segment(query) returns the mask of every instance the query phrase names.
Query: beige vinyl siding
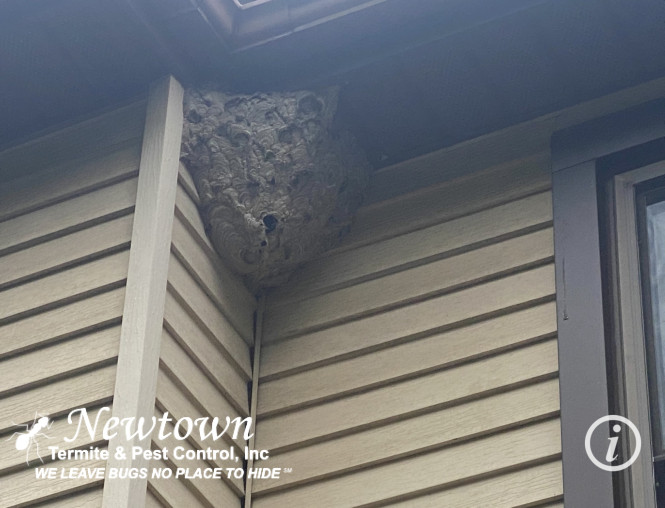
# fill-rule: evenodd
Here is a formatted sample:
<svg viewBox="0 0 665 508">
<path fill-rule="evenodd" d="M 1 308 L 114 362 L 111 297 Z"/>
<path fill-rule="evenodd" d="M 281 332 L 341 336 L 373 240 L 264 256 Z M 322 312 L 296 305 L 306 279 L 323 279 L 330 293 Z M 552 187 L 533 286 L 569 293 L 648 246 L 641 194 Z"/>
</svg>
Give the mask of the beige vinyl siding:
<svg viewBox="0 0 665 508">
<path fill-rule="evenodd" d="M 36 446 L 32 447 L 26 461 L 26 452 L 15 450 L 15 439 L 6 440 L 15 432 L 26 432 L 19 424 L 32 425 L 36 412 L 51 418 L 52 426 L 38 442 L 41 455 L 47 465 L 50 461 L 47 445 L 67 449 L 106 445 L 83 434 L 73 443 L 64 442 L 72 430 L 65 420 L 71 409 L 86 407 L 94 419 L 101 406 L 111 406 L 113 393 L 135 200 L 145 104 L 136 103 L 0 153 L 0 175 L 14 177 L 0 186 L 0 448 L 0 507 L 43 502 L 72 506 L 101 506 L 101 481 L 64 479 L 35 481 L 34 467 L 40 465 Z M 100 461 L 63 461 L 62 465 L 92 467 L 105 466 Z M 107 411 L 99 421 L 104 422 L 110 415 Z M 85 491 L 70 498 L 72 492 Z"/>
<path fill-rule="evenodd" d="M 149 487 L 146 497 L 145 508 L 160 508 L 163 506 L 165 506 L 158 498 Z"/>
<path fill-rule="evenodd" d="M 158 412 L 167 411 L 175 418 L 190 417 L 245 418 L 249 416 L 248 384 L 252 377 L 251 353 L 255 300 L 237 276 L 227 270 L 213 249 L 206 235 L 198 211 L 196 190 L 185 168 L 181 167 L 176 203 L 164 320 L 156 403 Z M 244 495 L 243 480 L 225 478 L 221 480 L 150 479 L 149 487 L 150 502 L 166 506 L 239 506 Z M 237 455 L 241 458 L 245 444 L 241 435 L 236 441 L 226 434 L 220 442 L 203 442 L 195 435 L 184 446 L 194 449 L 234 447 Z M 242 461 L 235 463 L 217 461 L 203 462 L 189 461 L 181 463 L 171 458 L 165 465 L 171 467 L 242 467 Z M 176 443 L 155 443 L 155 446 L 166 447 L 172 450 Z"/>
<path fill-rule="evenodd" d="M 192 507 L 205 506 L 211 506 L 205 500 L 197 496 L 196 489 L 186 480 L 179 480 L 158 478 L 160 479 L 149 479 L 147 497 L 153 498 L 149 503 L 146 499 L 146 506 L 150 506 L 150 503 L 159 503 L 159 506 L 171 507 L 172 508 L 182 506 Z M 170 463 L 153 461 L 151 466 L 161 468 L 172 467 Z"/>
<path fill-rule="evenodd" d="M 103 490 L 101 486 L 93 486 L 93 487 L 82 492 L 76 492 L 64 498 L 61 498 L 54 501 L 48 501 L 36 506 L 47 506 L 51 508 L 96 508 L 102 505 L 102 500 Z"/>
<path fill-rule="evenodd" d="M 287 284 L 269 293 L 264 314 L 257 413 L 256 447 L 270 449 L 271 457 L 263 466 L 293 468 L 278 480 L 254 480 L 252 507 L 439 506 L 535 506 L 558 501 L 562 498 L 557 350 L 550 181 L 543 154 L 538 154 L 372 204 L 360 210 L 351 234 L 341 247 L 308 264 Z"/>
<path fill-rule="evenodd" d="M 0 491 L 3 495 L 3 506 L 30 506 L 37 500 L 56 498 L 55 502 L 62 501 L 64 506 L 69 506 L 69 495 L 65 498 L 60 497 L 65 493 L 73 493 L 78 490 L 101 486 L 103 480 L 84 480 L 61 478 L 49 480 L 35 480 L 35 474 L 31 467 L 0 477 Z M 97 468 L 106 466 L 103 461 L 91 460 L 65 460 L 60 462 L 59 466 L 65 468 Z M 101 506 L 101 498 L 97 497 L 90 506 Z"/>
</svg>

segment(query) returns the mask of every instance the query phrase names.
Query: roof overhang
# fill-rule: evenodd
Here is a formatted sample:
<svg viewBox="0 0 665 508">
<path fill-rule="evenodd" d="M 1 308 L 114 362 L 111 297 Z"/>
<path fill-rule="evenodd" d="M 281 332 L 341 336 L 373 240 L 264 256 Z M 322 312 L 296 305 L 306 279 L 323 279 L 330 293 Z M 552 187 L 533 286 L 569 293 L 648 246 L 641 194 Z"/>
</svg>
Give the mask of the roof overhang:
<svg viewBox="0 0 665 508">
<path fill-rule="evenodd" d="M 665 76 L 665 3 L 655 0 L 584 0 L 380 0 L 116 0 L 5 0 L 0 9 L 0 63 L 3 73 L 0 116 L 12 120 L 0 125 L 0 147 L 39 130 L 144 93 L 152 80 L 171 72 L 184 84 L 211 80 L 229 92 L 307 89 L 334 84 L 343 86 L 340 108 L 376 167 L 385 166 Z"/>
<path fill-rule="evenodd" d="M 362 16 L 363 23 L 354 22 L 355 29 L 366 33 L 376 30 L 389 30 L 415 19 L 426 19 L 436 15 L 440 26 L 439 37 L 450 29 L 461 30 L 467 23 L 476 23 L 499 17 L 549 0 L 514 0 L 481 5 L 478 1 L 466 0 L 468 14 L 464 23 L 458 19 L 460 2 L 456 0 L 421 0 L 405 9 L 404 0 L 250 0 L 246 1 L 232 0 L 191 0 L 214 28 L 219 37 L 226 43 L 231 52 L 240 52 L 275 41 L 295 33 L 313 29 L 322 24 L 348 21 L 347 16 Z M 447 13 L 454 13 L 450 20 L 439 17 Z M 454 18 L 454 25 L 446 27 Z"/>
</svg>

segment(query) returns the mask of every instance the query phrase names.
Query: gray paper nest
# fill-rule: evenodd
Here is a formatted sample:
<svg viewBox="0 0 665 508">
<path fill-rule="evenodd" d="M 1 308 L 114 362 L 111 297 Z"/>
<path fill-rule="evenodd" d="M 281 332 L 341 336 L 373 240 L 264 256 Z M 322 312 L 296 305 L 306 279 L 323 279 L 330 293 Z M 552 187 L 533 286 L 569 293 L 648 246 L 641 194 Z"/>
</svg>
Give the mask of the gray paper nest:
<svg viewBox="0 0 665 508">
<path fill-rule="evenodd" d="M 369 165 L 350 134 L 333 128 L 339 90 L 333 88 L 318 92 L 308 91 L 230 95 L 212 88 L 188 89 L 185 94 L 182 160 L 194 178 L 201 199 L 201 211 L 209 236 L 218 253 L 233 269 L 242 274 L 250 287 L 257 289 L 282 284 L 298 266 L 337 244 L 348 229 L 353 215 L 361 203 L 369 172 Z"/>
</svg>

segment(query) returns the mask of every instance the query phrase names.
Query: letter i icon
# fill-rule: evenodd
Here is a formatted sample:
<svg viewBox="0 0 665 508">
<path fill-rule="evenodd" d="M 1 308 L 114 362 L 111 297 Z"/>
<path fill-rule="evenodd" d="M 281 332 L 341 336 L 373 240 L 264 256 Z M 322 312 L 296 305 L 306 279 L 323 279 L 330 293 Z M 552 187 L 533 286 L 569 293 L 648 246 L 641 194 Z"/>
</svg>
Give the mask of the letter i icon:
<svg viewBox="0 0 665 508">
<path fill-rule="evenodd" d="M 618 458 L 618 454 L 615 453 L 619 437 L 620 436 L 616 436 L 608 438 L 610 442 L 605 459 L 609 464 Z M 619 424 L 615 424 L 612 428 L 614 432 L 618 434 L 621 430 L 621 426 Z"/>
</svg>

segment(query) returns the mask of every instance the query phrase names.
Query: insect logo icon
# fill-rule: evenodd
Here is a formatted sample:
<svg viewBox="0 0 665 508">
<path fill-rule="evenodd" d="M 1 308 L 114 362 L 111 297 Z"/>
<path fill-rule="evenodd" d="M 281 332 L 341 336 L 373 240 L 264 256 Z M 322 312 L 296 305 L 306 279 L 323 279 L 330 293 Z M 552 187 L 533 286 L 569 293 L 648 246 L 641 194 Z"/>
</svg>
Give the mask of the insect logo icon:
<svg viewBox="0 0 665 508">
<path fill-rule="evenodd" d="M 25 451 L 26 457 L 26 464 L 30 463 L 30 452 L 34 444 L 37 457 L 42 463 L 44 462 L 39 451 L 39 447 L 38 438 L 42 437 L 48 439 L 52 439 L 42 431 L 50 429 L 53 423 L 47 416 L 35 413 L 32 425 L 24 424 L 14 424 L 16 427 L 25 427 L 25 432 L 17 432 L 13 433 L 8 440 L 12 439 L 16 436 L 15 445 L 16 451 Z"/>
</svg>

